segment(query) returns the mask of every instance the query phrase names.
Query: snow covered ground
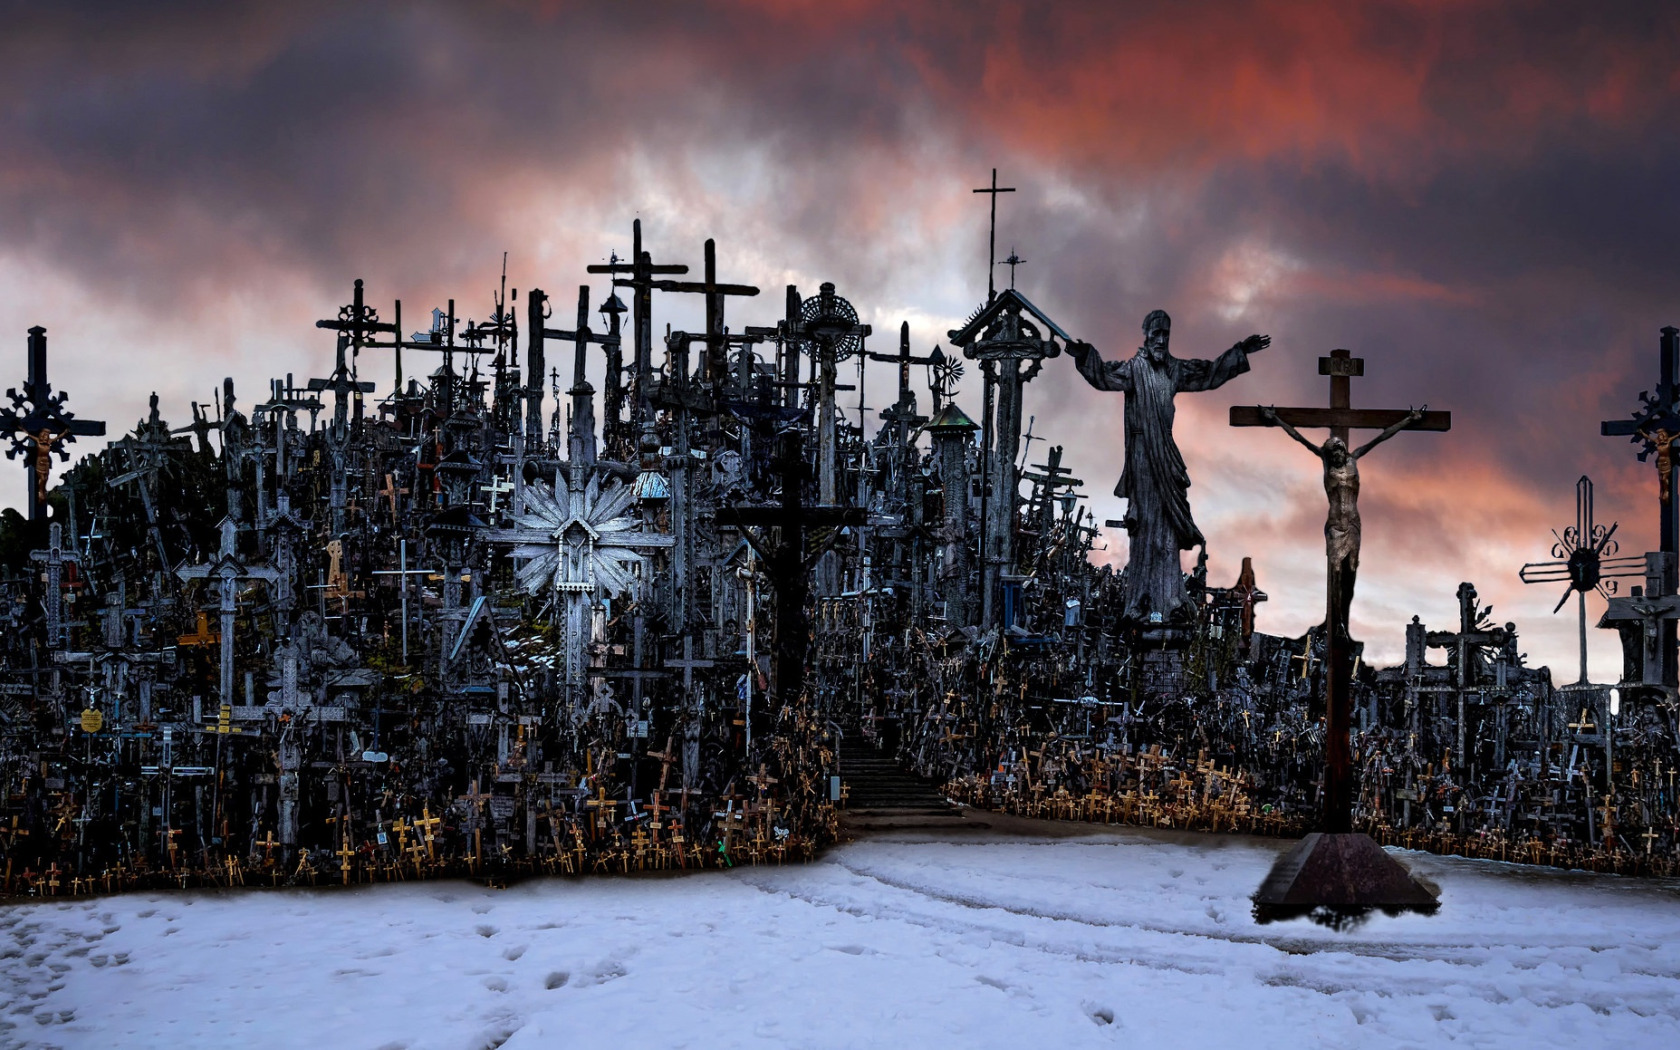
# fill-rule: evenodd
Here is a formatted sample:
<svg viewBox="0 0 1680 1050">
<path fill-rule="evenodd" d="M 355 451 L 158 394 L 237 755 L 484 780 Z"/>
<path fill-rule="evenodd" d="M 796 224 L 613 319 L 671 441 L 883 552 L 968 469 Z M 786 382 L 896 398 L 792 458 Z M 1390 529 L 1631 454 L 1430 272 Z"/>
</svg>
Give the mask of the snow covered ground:
<svg viewBox="0 0 1680 1050">
<path fill-rule="evenodd" d="M 534 1048 L 539 1047 L 1065 1047 L 1163 1045 L 1169 1047 L 1482 1046 L 1595 1048 L 1680 1047 L 1680 885 L 1412 855 L 1407 860 L 1444 890 L 1437 917 L 1375 918 L 1348 934 L 1298 922 L 1256 927 L 1246 901 L 1286 842 L 1107 829 L 1065 838 L 991 832 L 960 835 L 905 832 L 846 845 L 811 866 L 667 877 L 535 881 L 496 891 L 465 883 L 431 883 L 338 890 L 150 894 L 5 907 L 0 921 L 0 1045 L 82 1047 Z"/>
</svg>

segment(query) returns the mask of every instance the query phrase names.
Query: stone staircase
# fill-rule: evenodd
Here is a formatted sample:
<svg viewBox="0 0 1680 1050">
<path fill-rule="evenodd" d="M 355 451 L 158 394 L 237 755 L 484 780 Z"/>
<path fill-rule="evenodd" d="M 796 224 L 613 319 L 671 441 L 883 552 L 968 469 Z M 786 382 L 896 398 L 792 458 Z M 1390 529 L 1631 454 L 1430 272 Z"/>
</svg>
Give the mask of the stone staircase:
<svg viewBox="0 0 1680 1050">
<path fill-rule="evenodd" d="M 945 828 L 984 828 L 988 825 L 967 819 L 962 809 L 950 803 L 931 783 L 904 769 L 890 755 L 877 751 L 867 743 L 858 742 L 842 748 L 840 765 L 842 782 L 846 788 L 846 804 L 842 814 L 843 823 L 853 831 Z"/>
<path fill-rule="evenodd" d="M 903 768 L 891 757 L 863 745 L 842 753 L 842 781 L 847 789 L 847 810 L 854 815 L 939 815 L 951 812 L 954 807 L 928 782 Z"/>
</svg>

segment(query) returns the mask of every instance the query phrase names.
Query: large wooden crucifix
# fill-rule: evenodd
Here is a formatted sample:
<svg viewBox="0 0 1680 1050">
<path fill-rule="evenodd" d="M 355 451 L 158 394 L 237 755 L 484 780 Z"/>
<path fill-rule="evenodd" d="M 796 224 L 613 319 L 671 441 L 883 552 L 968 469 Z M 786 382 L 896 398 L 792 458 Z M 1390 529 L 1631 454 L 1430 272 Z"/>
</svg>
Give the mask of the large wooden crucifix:
<svg viewBox="0 0 1680 1050">
<path fill-rule="evenodd" d="M 1322 830 L 1336 835 L 1352 831 L 1352 763 L 1349 737 L 1352 669 L 1348 618 L 1355 582 L 1360 542 L 1357 459 L 1377 445 L 1405 429 L 1449 431 L 1450 413 L 1419 410 L 1352 409 L 1350 377 L 1363 375 L 1363 360 L 1340 348 L 1319 360 L 1319 374 L 1330 377 L 1330 408 L 1265 408 L 1257 406 L 1233 406 L 1230 413 L 1231 426 L 1279 426 L 1318 456 L 1324 464 L 1324 480 L 1330 507 L 1325 529 L 1327 549 L 1327 593 L 1326 758 Z M 1347 443 L 1350 429 L 1376 429 L 1381 433 L 1358 449 L 1349 450 Z M 1328 428 L 1332 435 L 1320 446 L 1302 437 L 1296 427 Z"/>
<path fill-rule="evenodd" d="M 767 563 L 767 574 L 775 591 L 774 646 L 774 688 L 784 704 L 796 701 L 802 691 L 809 636 L 809 627 L 805 608 L 808 596 L 808 573 L 827 546 L 820 546 L 814 554 L 807 551 L 805 530 L 861 525 L 867 521 L 867 512 L 861 508 L 805 505 L 801 496 L 808 469 L 805 461 L 801 431 L 791 426 L 780 437 L 778 455 L 781 489 L 779 505 L 759 507 L 725 507 L 717 509 L 715 521 L 718 526 L 738 528 Z M 752 531 L 754 527 L 779 529 L 780 541 L 772 545 Z"/>
</svg>

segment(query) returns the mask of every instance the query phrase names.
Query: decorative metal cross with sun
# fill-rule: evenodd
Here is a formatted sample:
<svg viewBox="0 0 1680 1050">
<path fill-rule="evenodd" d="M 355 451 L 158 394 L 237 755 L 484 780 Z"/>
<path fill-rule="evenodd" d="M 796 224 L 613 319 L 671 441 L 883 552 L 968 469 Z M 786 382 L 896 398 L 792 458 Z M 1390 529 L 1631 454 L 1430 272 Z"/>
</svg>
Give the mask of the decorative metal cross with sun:
<svg viewBox="0 0 1680 1050">
<path fill-rule="evenodd" d="M 487 537 L 494 543 L 512 545 L 511 557 L 524 563 L 515 570 L 516 581 L 531 596 L 549 592 L 555 626 L 560 627 L 565 689 L 573 712 L 578 710 L 587 692 L 588 646 L 597 636 L 595 611 L 599 599 L 633 591 L 648 582 L 643 551 L 674 546 L 674 537 L 649 531 L 634 510 L 635 488 L 614 479 L 603 488 L 603 472 L 573 463 L 568 476 L 557 471 L 554 488 L 536 482 L 523 488 L 524 510 L 512 515 L 515 528 L 490 530 Z"/>
<path fill-rule="evenodd" d="M 1578 596 L 1580 623 L 1580 684 L 1587 683 L 1586 624 L 1585 593 L 1595 591 L 1607 600 L 1617 591 L 1616 577 L 1642 576 L 1646 570 L 1643 556 L 1615 557 L 1619 548 L 1613 536 L 1618 526 L 1614 521 L 1608 527 L 1594 523 L 1592 481 L 1583 474 L 1576 485 L 1577 516 L 1575 525 L 1567 527 L 1560 533 L 1553 529 L 1555 541 L 1551 553 L 1555 561 L 1525 564 L 1518 575 L 1526 584 L 1566 582 L 1567 586 L 1553 612 L 1559 611 L 1572 593 Z"/>
<path fill-rule="evenodd" d="M 586 483 L 575 477 L 562 487 L 558 476 L 556 490 L 537 482 L 524 488 L 524 512 L 512 515 L 516 528 L 491 530 L 489 537 L 493 542 L 513 545 L 510 556 L 525 562 L 516 572 L 516 579 L 527 593 L 536 595 L 547 587 L 556 593 L 619 595 L 632 589 L 638 577 L 637 569 L 644 561 L 641 550 L 672 547 L 674 539 L 669 535 L 643 531 L 641 518 L 630 512 L 635 495 L 632 487 L 615 481 L 603 490 L 601 472 L 593 472 Z"/>
</svg>

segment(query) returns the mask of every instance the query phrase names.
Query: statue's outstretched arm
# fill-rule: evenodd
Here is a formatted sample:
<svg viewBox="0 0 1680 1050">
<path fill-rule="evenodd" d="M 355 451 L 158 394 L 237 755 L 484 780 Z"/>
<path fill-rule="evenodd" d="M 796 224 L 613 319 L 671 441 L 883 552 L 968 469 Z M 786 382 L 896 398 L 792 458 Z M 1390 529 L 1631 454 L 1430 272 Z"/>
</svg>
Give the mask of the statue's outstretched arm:
<svg viewBox="0 0 1680 1050">
<path fill-rule="evenodd" d="M 1277 426 L 1299 443 L 1310 450 L 1316 455 L 1322 455 L 1321 447 L 1311 442 L 1302 435 L 1290 424 L 1278 416 L 1273 406 L 1257 406 L 1262 418 L 1269 424 Z"/>
<path fill-rule="evenodd" d="M 1351 453 L 1352 457 L 1357 459 L 1381 443 L 1387 440 L 1403 430 L 1409 427 L 1422 418 L 1427 408 L 1427 404 L 1421 408 L 1413 408 L 1406 417 L 1383 431 L 1371 440 Z"/>
<path fill-rule="evenodd" d="M 1103 361 L 1100 355 L 1092 345 L 1081 340 L 1070 342 L 1068 346 L 1069 355 L 1074 359 L 1078 371 L 1094 387 L 1101 390 L 1130 392 L 1132 379 L 1123 362 L 1108 363 Z"/>
</svg>

